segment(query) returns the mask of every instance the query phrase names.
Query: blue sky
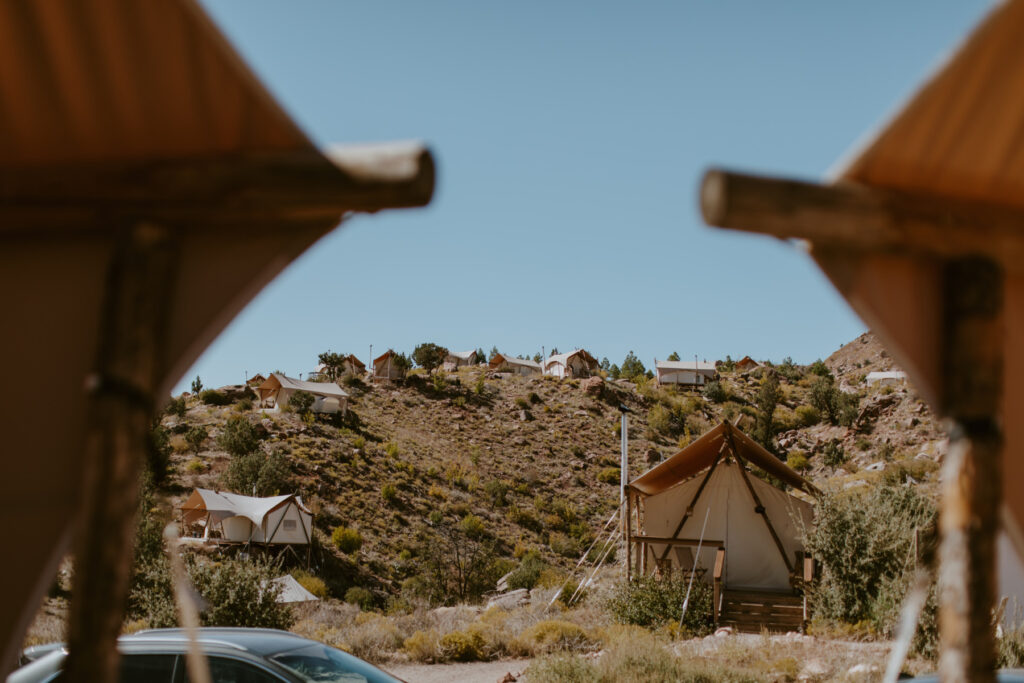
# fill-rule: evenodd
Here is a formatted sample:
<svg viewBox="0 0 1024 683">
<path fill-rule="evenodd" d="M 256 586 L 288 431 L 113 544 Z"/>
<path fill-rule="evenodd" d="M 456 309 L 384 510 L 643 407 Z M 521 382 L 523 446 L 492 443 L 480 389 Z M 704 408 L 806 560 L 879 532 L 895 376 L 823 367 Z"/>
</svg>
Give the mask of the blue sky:
<svg viewBox="0 0 1024 683">
<path fill-rule="evenodd" d="M 672 352 L 714 360 L 728 355 L 808 362 L 827 355 L 865 329 L 805 254 L 779 241 L 709 229 L 699 219 L 695 192 L 702 172 L 709 164 L 818 179 L 858 140 L 891 114 L 992 5 L 986 0 L 829 3 L 819 2 L 442 2 L 201 0 L 219 26 L 297 123 L 319 144 L 419 138 L 431 145 L 440 168 L 435 199 L 428 208 L 355 217 L 311 249 L 259 295 L 197 362 L 177 390 L 198 373 L 208 387 L 241 381 L 244 375 L 278 369 L 294 375 L 314 368 L 318 352 L 329 349 L 366 356 L 431 341 L 459 350 L 495 346 L 515 354 L 580 346 L 618 363 L 631 349 L 648 365 Z"/>
</svg>

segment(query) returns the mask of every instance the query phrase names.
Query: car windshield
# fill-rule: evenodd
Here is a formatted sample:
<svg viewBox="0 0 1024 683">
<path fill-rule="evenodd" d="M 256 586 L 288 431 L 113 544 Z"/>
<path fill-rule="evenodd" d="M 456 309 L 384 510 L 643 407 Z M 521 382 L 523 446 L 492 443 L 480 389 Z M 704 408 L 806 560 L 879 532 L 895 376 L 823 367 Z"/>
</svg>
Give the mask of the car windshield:
<svg viewBox="0 0 1024 683">
<path fill-rule="evenodd" d="M 357 682 L 378 683 L 400 683 L 398 679 L 362 660 L 333 648 L 318 644 L 312 644 L 301 648 L 273 655 L 270 659 L 298 675 L 307 681 L 339 683 Z"/>
</svg>

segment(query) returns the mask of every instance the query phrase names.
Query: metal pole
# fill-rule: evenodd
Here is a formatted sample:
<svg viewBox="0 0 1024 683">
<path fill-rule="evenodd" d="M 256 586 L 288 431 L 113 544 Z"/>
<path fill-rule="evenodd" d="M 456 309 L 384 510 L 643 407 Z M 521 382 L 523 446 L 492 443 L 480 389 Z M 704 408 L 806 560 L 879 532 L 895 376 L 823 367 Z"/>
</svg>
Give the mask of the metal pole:
<svg viewBox="0 0 1024 683">
<path fill-rule="evenodd" d="M 621 450 L 620 465 L 620 506 L 625 501 L 626 491 L 626 487 L 628 479 L 628 425 L 626 411 L 621 412 L 621 442 L 620 446 Z"/>
</svg>

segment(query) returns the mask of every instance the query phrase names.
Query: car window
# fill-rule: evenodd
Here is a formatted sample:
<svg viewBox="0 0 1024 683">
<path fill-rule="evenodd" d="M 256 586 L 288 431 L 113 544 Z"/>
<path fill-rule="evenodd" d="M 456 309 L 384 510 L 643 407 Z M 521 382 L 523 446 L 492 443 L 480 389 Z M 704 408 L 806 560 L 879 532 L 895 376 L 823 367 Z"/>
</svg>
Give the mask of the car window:
<svg viewBox="0 0 1024 683">
<path fill-rule="evenodd" d="M 311 644 L 272 656 L 272 660 L 300 676 L 305 680 L 326 683 L 395 683 L 398 679 L 366 662 L 352 655 L 321 644 Z"/>
<path fill-rule="evenodd" d="M 174 673 L 177 655 L 171 654 L 126 654 L 121 657 L 120 674 L 119 679 L 120 683 L 136 683 L 163 682 L 170 683 Z"/>
<path fill-rule="evenodd" d="M 253 663 L 222 657 L 208 657 L 208 661 L 212 683 L 281 683 L 282 679 L 260 668 Z M 190 678 L 186 667 L 184 676 L 185 683 L 190 683 Z"/>
</svg>

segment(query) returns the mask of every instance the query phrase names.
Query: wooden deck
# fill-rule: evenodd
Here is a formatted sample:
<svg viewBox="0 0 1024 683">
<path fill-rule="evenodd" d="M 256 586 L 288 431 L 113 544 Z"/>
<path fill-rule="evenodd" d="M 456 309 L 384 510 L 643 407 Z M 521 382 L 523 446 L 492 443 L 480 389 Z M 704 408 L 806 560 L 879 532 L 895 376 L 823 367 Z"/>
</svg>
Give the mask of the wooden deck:
<svg viewBox="0 0 1024 683">
<path fill-rule="evenodd" d="M 800 631 L 803 626 L 803 605 L 801 596 L 785 593 L 725 589 L 722 602 L 722 611 L 719 621 L 719 626 L 730 626 L 738 632 L 759 633 L 763 629 L 773 632 L 781 632 Z"/>
</svg>

